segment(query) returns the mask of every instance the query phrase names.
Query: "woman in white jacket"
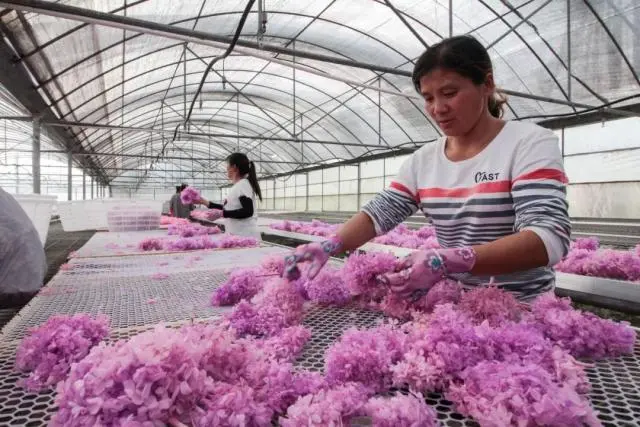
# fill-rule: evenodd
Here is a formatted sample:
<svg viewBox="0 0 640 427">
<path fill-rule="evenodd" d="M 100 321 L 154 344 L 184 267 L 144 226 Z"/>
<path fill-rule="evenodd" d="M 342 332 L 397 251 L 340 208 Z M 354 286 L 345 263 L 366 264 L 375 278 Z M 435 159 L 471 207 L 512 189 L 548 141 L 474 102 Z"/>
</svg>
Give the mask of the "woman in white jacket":
<svg viewBox="0 0 640 427">
<path fill-rule="evenodd" d="M 253 237 L 260 240 L 261 236 L 257 224 L 256 196 L 262 201 L 261 192 L 257 178 L 254 164 L 244 153 L 233 153 L 227 159 L 227 176 L 233 184 L 226 198 L 221 205 L 201 198 L 200 203 L 212 209 L 221 209 L 221 217 L 225 219 L 224 225 L 227 233 L 240 236 Z"/>
</svg>

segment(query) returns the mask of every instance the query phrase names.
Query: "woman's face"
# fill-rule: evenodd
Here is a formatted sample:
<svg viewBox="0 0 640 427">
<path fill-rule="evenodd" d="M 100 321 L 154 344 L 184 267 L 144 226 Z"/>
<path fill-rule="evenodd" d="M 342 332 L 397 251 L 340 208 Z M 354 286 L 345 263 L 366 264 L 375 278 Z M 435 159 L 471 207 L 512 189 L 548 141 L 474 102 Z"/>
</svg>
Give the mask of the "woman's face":
<svg viewBox="0 0 640 427">
<path fill-rule="evenodd" d="M 236 166 L 229 164 L 227 164 L 227 177 L 232 181 L 233 181 L 238 177 L 239 173 L 238 169 Z"/>
<path fill-rule="evenodd" d="M 420 90 L 426 102 L 426 110 L 429 115 L 438 125 L 446 136 L 461 136 L 467 134 L 476 124 L 482 116 L 488 114 L 487 103 L 494 89 L 492 75 L 488 76 L 487 81 L 481 85 L 476 85 L 469 79 L 453 71 L 441 69 L 437 69 L 420 78 Z"/>
</svg>

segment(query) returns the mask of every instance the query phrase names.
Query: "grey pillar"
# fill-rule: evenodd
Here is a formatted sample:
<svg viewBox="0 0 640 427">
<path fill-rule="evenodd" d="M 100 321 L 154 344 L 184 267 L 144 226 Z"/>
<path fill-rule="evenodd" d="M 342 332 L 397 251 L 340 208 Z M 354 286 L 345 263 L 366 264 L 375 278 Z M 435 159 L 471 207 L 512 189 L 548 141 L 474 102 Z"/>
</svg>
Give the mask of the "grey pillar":
<svg viewBox="0 0 640 427">
<path fill-rule="evenodd" d="M 84 169 L 83 168 L 82 181 L 82 200 L 86 200 L 86 173 Z"/>
<path fill-rule="evenodd" d="M 68 188 L 68 200 L 71 201 L 72 199 L 72 154 L 70 151 L 68 154 L 68 174 L 67 178 L 68 178 L 67 182 Z"/>
<path fill-rule="evenodd" d="M 306 178 L 306 194 L 305 207 L 305 211 L 309 211 L 309 176 L 308 171 L 306 174 L 305 172 Z"/>
<path fill-rule="evenodd" d="M 360 209 L 361 205 L 361 163 L 358 163 L 357 168 L 358 166 L 357 173 L 357 202 L 358 210 Z"/>
<path fill-rule="evenodd" d="M 33 188 L 33 194 L 41 194 L 41 178 L 40 171 L 41 173 L 40 158 L 40 136 L 41 124 L 39 118 L 34 118 L 33 122 L 32 143 L 32 166 Z"/>
<path fill-rule="evenodd" d="M 108 189 L 108 193 L 110 198 L 113 197 L 112 188 L 109 184 Z"/>
<path fill-rule="evenodd" d="M 92 176 L 91 178 L 90 191 L 90 197 L 92 201 L 94 198 L 94 188 L 95 180 Z"/>
</svg>

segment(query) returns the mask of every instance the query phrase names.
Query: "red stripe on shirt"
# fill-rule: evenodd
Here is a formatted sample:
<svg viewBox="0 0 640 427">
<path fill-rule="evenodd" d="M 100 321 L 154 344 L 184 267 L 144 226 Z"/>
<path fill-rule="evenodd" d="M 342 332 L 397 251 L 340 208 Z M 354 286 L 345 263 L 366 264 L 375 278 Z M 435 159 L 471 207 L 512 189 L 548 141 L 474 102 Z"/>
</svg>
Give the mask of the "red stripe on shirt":
<svg viewBox="0 0 640 427">
<path fill-rule="evenodd" d="M 515 178 L 512 182 L 514 183 L 520 180 L 536 180 L 549 179 L 558 181 L 566 184 L 568 183 L 568 179 L 564 172 L 560 170 L 554 169 L 545 168 L 539 169 L 526 173 Z"/>
<path fill-rule="evenodd" d="M 390 183 L 390 187 L 405 193 L 418 202 L 420 202 L 419 201 L 416 195 L 411 192 L 408 188 L 397 182 L 393 181 Z"/>
<path fill-rule="evenodd" d="M 453 188 L 449 189 L 445 188 L 429 188 L 419 189 L 418 192 L 420 197 L 445 198 L 459 198 L 471 196 L 475 194 L 494 193 L 501 193 L 510 192 L 511 188 L 511 181 L 506 180 L 483 183 L 467 188 Z"/>
</svg>

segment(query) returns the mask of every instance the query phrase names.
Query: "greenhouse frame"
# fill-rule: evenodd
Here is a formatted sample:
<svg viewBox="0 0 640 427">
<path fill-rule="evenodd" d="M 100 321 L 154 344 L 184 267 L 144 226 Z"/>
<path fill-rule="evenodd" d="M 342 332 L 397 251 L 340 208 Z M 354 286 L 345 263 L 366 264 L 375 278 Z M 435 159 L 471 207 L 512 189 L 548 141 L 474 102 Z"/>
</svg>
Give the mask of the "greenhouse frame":
<svg viewBox="0 0 640 427">
<path fill-rule="evenodd" d="M 409 78 L 414 60 L 427 46 L 450 34 L 472 34 L 490 48 L 498 85 L 508 97 L 507 119 L 536 121 L 559 132 L 571 184 L 637 181 L 638 142 L 622 137 L 637 131 L 638 59 L 637 5 L 630 1 L 470 1 L 414 3 L 320 1 L 315 3 L 276 1 L 249 10 L 236 47 L 201 80 L 211 60 L 222 55 L 243 12 L 244 2 L 183 2 L 178 6 L 145 1 L 66 4 L 42 1 L 2 2 L 3 61 L 2 84 L 3 186 L 25 193 L 57 194 L 59 200 L 117 195 L 166 198 L 176 184 L 185 181 L 210 190 L 216 199 L 224 194 L 223 159 L 239 147 L 254 155 L 267 190 L 263 209 L 298 209 L 355 210 L 358 204 L 338 203 L 335 195 L 366 195 L 382 189 L 400 162 L 364 163 L 358 176 L 357 161 L 404 155 L 442 135 L 428 118 Z M 583 161 L 600 163 L 604 159 L 602 170 L 586 179 L 578 173 Z M 587 129 L 574 127 L 592 123 L 600 124 L 597 134 Z M 315 174 L 311 170 L 335 164 L 333 170 Z M 616 133 L 617 120 L 623 118 L 627 129 Z M 359 176 L 365 179 L 356 190 L 350 182 Z M 625 216 L 614 211 L 606 216 Z M 368 5 L 366 17 L 359 13 Z"/>
</svg>

